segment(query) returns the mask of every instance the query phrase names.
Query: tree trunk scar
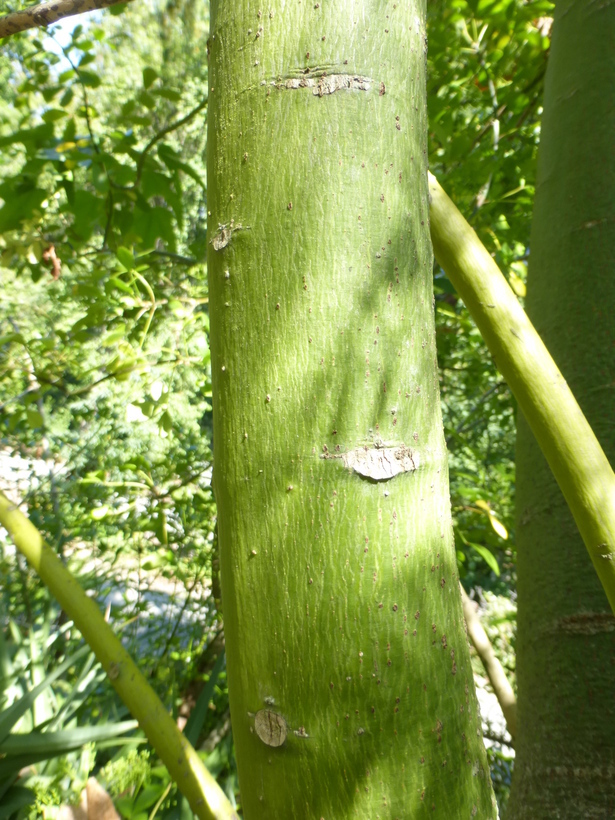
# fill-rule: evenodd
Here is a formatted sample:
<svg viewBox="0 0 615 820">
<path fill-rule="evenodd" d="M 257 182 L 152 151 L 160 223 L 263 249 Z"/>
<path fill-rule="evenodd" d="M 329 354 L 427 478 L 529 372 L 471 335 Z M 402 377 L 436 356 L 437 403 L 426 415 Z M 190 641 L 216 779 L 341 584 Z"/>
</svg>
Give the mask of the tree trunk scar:
<svg viewBox="0 0 615 820">
<path fill-rule="evenodd" d="M 279 714 L 267 709 L 261 709 L 254 717 L 255 726 L 254 726 L 256 733 L 262 742 L 269 746 L 276 747 L 283 745 L 286 739 L 288 728 L 285 719 Z"/>
<path fill-rule="evenodd" d="M 584 635 L 592 635 L 615 631 L 615 616 L 609 612 L 579 612 L 579 613 L 558 619 L 553 625 L 552 632 L 561 632 L 569 634 Z"/>
<path fill-rule="evenodd" d="M 211 240 L 211 243 L 215 251 L 221 250 L 230 244 L 233 234 L 241 230 L 249 230 L 250 226 L 244 226 L 240 224 L 235 224 L 232 220 L 230 224 L 219 224 L 218 229 Z"/>
<path fill-rule="evenodd" d="M 337 458 L 341 459 L 345 467 L 366 478 L 376 481 L 386 481 L 402 473 L 415 471 L 419 465 L 419 457 L 417 452 L 402 444 L 397 446 L 364 446 L 341 454 L 325 453 L 320 457 L 327 459 Z"/>
<path fill-rule="evenodd" d="M 311 88 L 313 95 L 320 97 L 332 94 L 339 90 L 354 90 L 369 91 L 373 83 L 372 79 L 364 76 L 347 74 L 323 74 L 319 76 L 306 76 L 294 77 L 272 81 L 271 85 L 278 89 L 287 90 L 306 88 Z"/>
</svg>

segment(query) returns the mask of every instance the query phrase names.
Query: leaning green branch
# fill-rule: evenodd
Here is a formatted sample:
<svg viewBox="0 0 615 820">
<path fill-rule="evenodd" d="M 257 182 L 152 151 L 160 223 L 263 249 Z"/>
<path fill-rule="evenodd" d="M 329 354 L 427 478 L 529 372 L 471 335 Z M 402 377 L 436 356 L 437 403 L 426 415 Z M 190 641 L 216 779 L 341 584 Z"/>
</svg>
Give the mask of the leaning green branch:
<svg viewBox="0 0 615 820">
<path fill-rule="evenodd" d="M 429 178 L 431 233 L 435 256 L 464 301 L 495 360 L 497 366 L 509 385 L 545 456 L 570 508 L 612 608 L 615 613 L 615 475 L 601 447 L 566 382 L 497 266 L 470 226 L 430 173 Z"/>
<path fill-rule="evenodd" d="M 483 665 L 503 713 L 509 733 L 514 740 L 517 731 L 516 720 L 516 699 L 513 689 L 485 631 L 470 599 L 461 584 L 460 585 L 464 615 L 469 637 Z"/>
<path fill-rule="evenodd" d="M 132 0 L 53 0 L 49 2 L 44 2 L 18 11 L 12 12 L 0 18 L 0 38 L 5 38 L 29 29 L 48 26 L 61 19 L 99 9 L 103 9 L 124 2 L 128 2 Z"/>
<path fill-rule="evenodd" d="M 17 547 L 40 577 L 82 634 L 85 640 L 97 657 L 116 691 L 140 726 L 181 791 L 188 801 L 196 817 L 206 820 L 239 820 L 226 796 L 165 708 L 103 616 L 95 601 L 88 597 L 77 581 L 27 518 L 4 494 L 0 492 L 0 523 L 7 531 Z"/>
</svg>

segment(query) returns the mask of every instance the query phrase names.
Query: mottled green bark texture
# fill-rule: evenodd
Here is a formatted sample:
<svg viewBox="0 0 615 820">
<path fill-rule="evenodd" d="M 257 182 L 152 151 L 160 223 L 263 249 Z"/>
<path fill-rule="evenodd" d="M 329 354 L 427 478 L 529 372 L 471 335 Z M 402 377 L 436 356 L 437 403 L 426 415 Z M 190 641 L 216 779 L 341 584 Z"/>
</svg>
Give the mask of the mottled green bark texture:
<svg viewBox="0 0 615 820">
<path fill-rule="evenodd" d="M 517 755 L 509 817 L 536 820 L 543 818 L 611 818 L 615 816 L 615 621 L 566 504 L 523 418 L 519 420 L 517 457 L 518 611 L 517 677 L 518 681 L 518 722 Z M 557 4 L 547 79 L 531 250 L 527 310 L 571 388 L 612 464 L 615 458 L 615 279 L 613 265 L 615 252 L 615 3 L 566 1 Z"/>
<path fill-rule="evenodd" d="M 426 168 L 425 53 L 424 7 L 414 2 L 273 0 L 260 8 L 248 0 L 216 0 L 211 9 L 208 163 L 209 262 L 214 413 L 215 477 L 231 709 L 245 818 L 296 818 L 495 818 L 464 629 L 451 531 L 446 458 L 440 416 L 433 318 Z"/>
</svg>

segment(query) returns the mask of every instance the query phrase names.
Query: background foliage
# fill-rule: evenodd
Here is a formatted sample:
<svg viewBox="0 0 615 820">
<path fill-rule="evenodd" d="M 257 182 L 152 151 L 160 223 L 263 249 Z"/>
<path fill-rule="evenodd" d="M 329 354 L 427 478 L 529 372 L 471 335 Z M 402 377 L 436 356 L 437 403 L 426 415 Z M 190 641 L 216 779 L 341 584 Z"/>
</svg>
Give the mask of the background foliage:
<svg viewBox="0 0 615 820">
<path fill-rule="evenodd" d="M 140 1 L 59 29 L 29 33 L 5 41 L 0 54 L 0 258 L 3 298 L 0 308 L 0 459 L 18 485 L 33 521 L 86 584 L 111 604 L 110 616 L 161 695 L 190 731 L 228 795 L 238 800 L 224 675 L 222 619 L 216 608 L 215 504 L 210 487 L 212 451 L 206 271 L 207 209 L 205 146 L 208 11 L 194 0 Z M 545 0 L 429 0 L 429 74 L 430 164 L 523 299 L 543 80 L 548 55 L 551 5 Z M 443 411 L 450 458 L 452 503 L 461 576 L 467 589 L 486 611 L 485 622 L 503 662 L 514 676 L 514 403 L 468 314 L 442 271 L 435 269 L 434 278 Z M 91 773 L 108 789 L 123 817 L 181 816 L 175 788 L 135 731 L 119 749 L 101 741 L 26 768 L 19 784 L 31 788 L 31 803 L 15 810 L 14 817 L 53 816 L 61 803 L 74 801 Z M 36 579 L 6 542 L 0 542 L 2 627 L 12 672 L 3 667 L 0 705 L 4 710 L 72 655 L 79 640 Z M 85 693 L 71 713 L 71 726 L 103 726 L 126 717 L 104 679 L 91 665 Z M 506 801 L 511 757 L 497 743 L 490 751 L 499 800 Z M 64 683 L 49 684 L 53 716 L 60 714 L 83 670 L 76 662 Z M 37 700 L 22 731 L 36 727 Z M 8 686 L 19 668 L 21 687 Z"/>
</svg>

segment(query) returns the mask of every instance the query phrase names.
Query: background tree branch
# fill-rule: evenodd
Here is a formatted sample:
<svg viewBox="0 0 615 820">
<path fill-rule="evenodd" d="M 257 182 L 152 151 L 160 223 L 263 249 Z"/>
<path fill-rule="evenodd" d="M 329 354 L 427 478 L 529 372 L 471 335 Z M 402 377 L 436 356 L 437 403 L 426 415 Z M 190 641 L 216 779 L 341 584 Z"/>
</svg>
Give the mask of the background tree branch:
<svg viewBox="0 0 615 820">
<path fill-rule="evenodd" d="M 5 38 L 29 29 L 39 27 L 45 27 L 61 19 L 99 9 L 103 9 L 115 5 L 121 2 L 131 2 L 131 0 L 53 0 L 49 2 L 44 2 L 18 11 L 12 12 L 0 18 L 0 38 Z"/>
<path fill-rule="evenodd" d="M 473 604 L 462 585 L 460 584 L 464 615 L 470 639 L 480 658 L 504 715 L 509 733 L 514 740 L 516 733 L 516 698 L 505 672 L 493 649 L 492 645 L 481 623 Z"/>
</svg>

